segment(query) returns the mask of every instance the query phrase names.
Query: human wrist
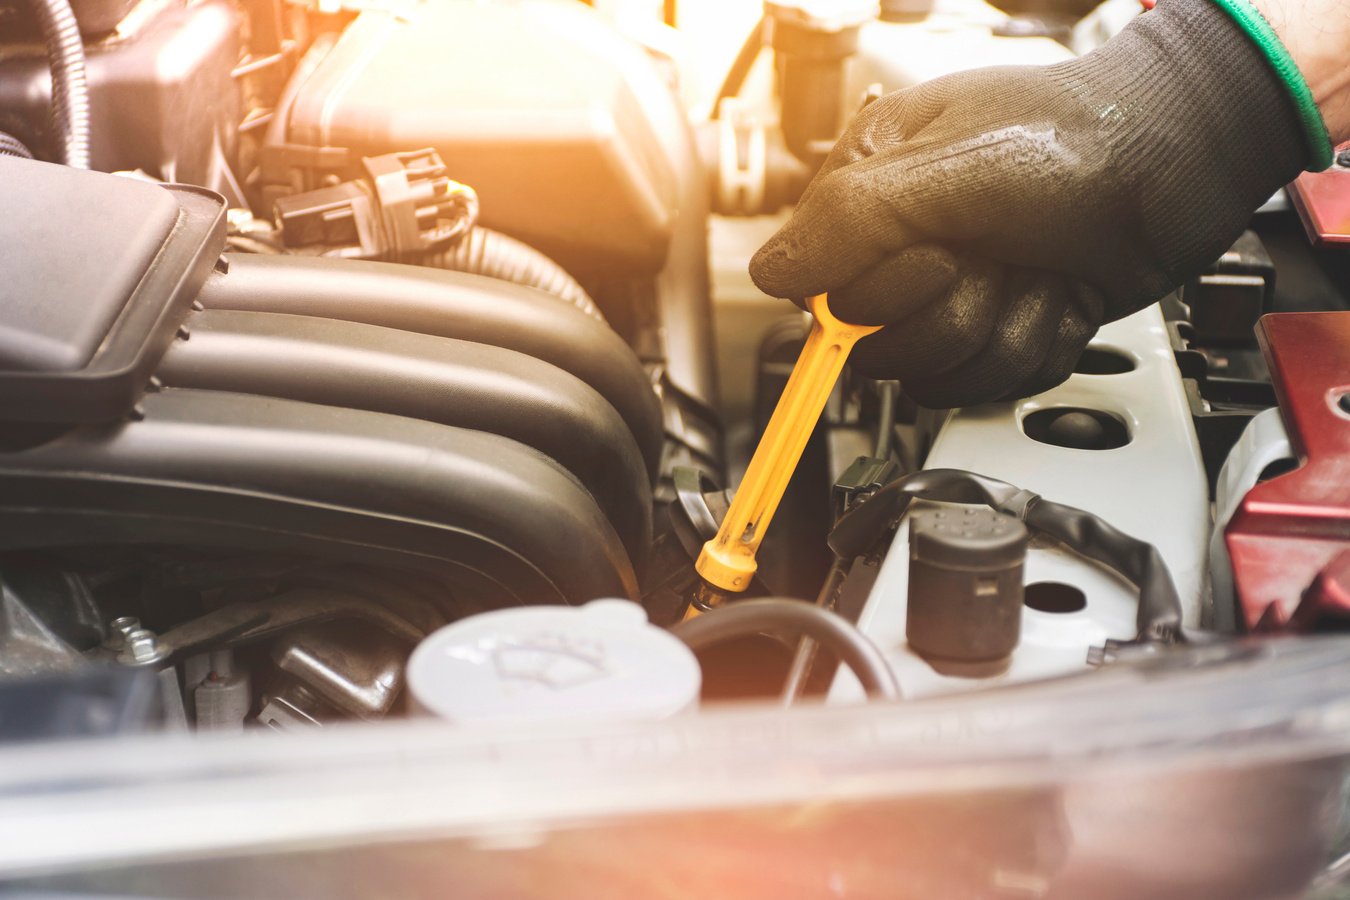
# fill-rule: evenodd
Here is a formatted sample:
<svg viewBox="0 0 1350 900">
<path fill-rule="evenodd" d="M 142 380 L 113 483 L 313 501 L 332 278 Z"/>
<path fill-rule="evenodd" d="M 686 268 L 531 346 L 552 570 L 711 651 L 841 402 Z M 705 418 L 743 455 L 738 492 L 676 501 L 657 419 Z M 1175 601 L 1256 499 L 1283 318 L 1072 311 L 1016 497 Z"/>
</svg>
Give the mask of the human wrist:
<svg viewBox="0 0 1350 900">
<path fill-rule="evenodd" d="M 1265 194 L 1262 199 L 1314 163 L 1315 154 L 1291 92 L 1259 45 L 1218 0 L 1160 0 L 1155 9 L 1135 18 L 1120 34 L 1090 54 L 1055 67 L 1063 88 L 1084 99 L 1090 114 L 1107 130 L 1121 132 L 1110 138 L 1111 146 L 1126 146 L 1141 135 L 1153 135 L 1155 153 L 1166 154 L 1171 166 L 1221 168 L 1228 183 Z M 1325 155 L 1327 138 L 1318 121 L 1319 138 Z M 1263 17 L 1253 8 L 1249 14 L 1259 21 Z"/>
<path fill-rule="evenodd" d="M 1350 139 L 1350 70 L 1345 63 L 1350 50 L 1350 19 L 1341 0 L 1250 0 L 1276 33 L 1301 72 L 1321 113 L 1332 143 L 1339 144 Z"/>
<path fill-rule="evenodd" d="M 1332 138 L 1321 104 L 1332 100 L 1339 73 L 1327 69 L 1320 53 L 1324 42 L 1308 41 L 1304 19 L 1288 17 L 1284 11 L 1285 0 L 1213 0 L 1234 22 L 1264 57 L 1294 107 L 1308 152 L 1308 168 L 1318 172 L 1332 164 Z M 1304 70 L 1304 64 L 1317 73 L 1319 88 L 1323 96 L 1320 102 Z M 1280 29 L 1275 28 L 1272 17 L 1282 23 Z M 1290 43 L 1301 48 L 1297 56 Z"/>
</svg>

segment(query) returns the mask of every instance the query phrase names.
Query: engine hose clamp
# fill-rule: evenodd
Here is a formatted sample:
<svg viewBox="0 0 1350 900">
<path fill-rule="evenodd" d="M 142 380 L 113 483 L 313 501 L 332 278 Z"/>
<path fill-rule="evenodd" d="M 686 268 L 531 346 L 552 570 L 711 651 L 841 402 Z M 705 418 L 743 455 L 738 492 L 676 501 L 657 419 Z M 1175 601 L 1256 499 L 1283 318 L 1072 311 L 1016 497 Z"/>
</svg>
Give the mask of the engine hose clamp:
<svg viewBox="0 0 1350 900">
<path fill-rule="evenodd" d="M 997 505 L 996 509 L 1001 513 L 1011 516 L 1020 520 L 1024 520 L 1032 506 L 1041 499 L 1040 495 L 1026 489 L 1020 489 L 1005 501 Z"/>
</svg>

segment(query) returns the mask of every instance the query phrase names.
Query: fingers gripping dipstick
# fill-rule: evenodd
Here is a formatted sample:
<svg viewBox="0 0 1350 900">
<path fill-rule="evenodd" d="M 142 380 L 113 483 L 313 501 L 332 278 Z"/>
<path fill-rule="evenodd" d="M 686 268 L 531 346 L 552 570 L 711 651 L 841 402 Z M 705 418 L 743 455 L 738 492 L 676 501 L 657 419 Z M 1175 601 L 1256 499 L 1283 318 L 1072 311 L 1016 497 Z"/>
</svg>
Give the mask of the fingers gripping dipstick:
<svg viewBox="0 0 1350 900">
<path fill-rule="evenodd" d="M 748 589 L 757 568 L 756 554 L 765 533 L 852 348 L 858 340 L 879 330 L 881 326 L 862 326 L 841 322 L 830 313 L 824 293 L 810 298 L 807 306 L 815 318 L 809 336 L 716 536 L 705 544 L 695 565 L 700 576 L 716 588 L 737 593 Z"/>
</svg>

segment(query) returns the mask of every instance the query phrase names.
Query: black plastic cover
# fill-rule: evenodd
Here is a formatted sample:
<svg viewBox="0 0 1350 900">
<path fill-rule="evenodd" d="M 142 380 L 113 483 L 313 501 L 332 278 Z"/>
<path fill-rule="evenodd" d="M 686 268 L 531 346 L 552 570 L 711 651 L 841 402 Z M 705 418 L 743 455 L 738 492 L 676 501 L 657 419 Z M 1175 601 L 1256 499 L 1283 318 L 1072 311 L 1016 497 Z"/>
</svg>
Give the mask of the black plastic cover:
<svg viewBox="0 0 1350 900">
<path fill-rule="evenodd" d="M 1021 565 L 1025 558 L 1028 536 L 1026 529 L 1017 519 L 986 509 L 968 507 L 963 509 L 938 510 L 917 514 L 913 519 L 910 536 L 913 557 L 932 564 L 967 571 L 991 571 Z"/>
<path fill-rule="evenodd" d="M 71 6 L 82 34 L 88 37 L 102 35 L 114 30 L 136 4 L 137 0 L 71 0 Z M 32 14 L 30 0 L 0 0 L 0 33 L 30 40 L 41 34 Z"/>
<path fill-rule="evenodd" d="M 118 419 L 130 410 L 224 246 L 224 200 L 200 188 L 154 185 L 126 178 L 9 157 L 0 157 L 0 272 L 0 421 L 79 423 Z"/>
<path fill-rule="evenodd" d="M 126 305 L 165 242 L 177 219 L 178 205 L 169 191 L 128 178 L 107 178 L 95 173 L 7 158 L 0 161 L 6 218 L 18 226 L 7 229 L 0 243 L 0 267 L 6 274 L 0 285 L 0 369 L 12 371 L 73 371 L 87 365 L 108 329 Z"/>
<path fill-rule="evenodd" d="M 146 16 L 124 36 L 86 45 L 90 100 L 92 168 L 105 172 L 140 169 L 162 180 L 206 186 L 227 194 L 235 189 L 225 165 L 233 165 L 242 113 L 238 84 L 230 75 L 240 57 L 241 15 L 232 0 L 167 3 L 146 1 Z M 39 158 L 54 158 L 56 142 L 50 132 L 50 68 L 40 40 L 6 48 L 0 56 L 0 127 L 22 140 Z M 0 21 L 0 45 L 10 38 Z"/>
</svg>

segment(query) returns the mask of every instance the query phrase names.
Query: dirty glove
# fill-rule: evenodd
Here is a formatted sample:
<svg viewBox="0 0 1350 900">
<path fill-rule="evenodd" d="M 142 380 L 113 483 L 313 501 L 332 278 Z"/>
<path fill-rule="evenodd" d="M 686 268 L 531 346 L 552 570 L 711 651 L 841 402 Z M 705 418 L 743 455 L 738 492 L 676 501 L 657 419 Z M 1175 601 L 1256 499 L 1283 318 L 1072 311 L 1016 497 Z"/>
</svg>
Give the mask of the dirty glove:
<svg viewBox="0 0 1350 900">
<path fill-rule="evenodd" d="M 952 75 L 878 99 L 860 113 L 839 141 L 786 225 L 753 257 L 750 270 L 755 283 L 769 295 L 798 299 L 829 291 L 832 312 L 848 322 L 889 326 L 856 346 L 852 361 L 868 375 L 900 379 L 916 402 L 939 408 L 1031 395 L 1065 381 L 1098 326 L 1137 311 L 1204 269 L 1232 244 L 1259 205 L 1311 161 L 1330 152 L 1325 130 L 1312 106 L 1318 136 L 1287 84 L 1297 69 L 1282 80 L 1255 42 L 1212 0 L 1164 0 L 1103 47 L 1077 60 L 1047 67 L 1001 67 Z"/>
</svg>

